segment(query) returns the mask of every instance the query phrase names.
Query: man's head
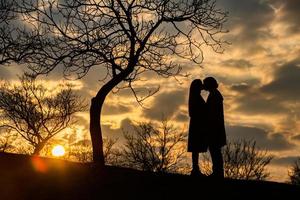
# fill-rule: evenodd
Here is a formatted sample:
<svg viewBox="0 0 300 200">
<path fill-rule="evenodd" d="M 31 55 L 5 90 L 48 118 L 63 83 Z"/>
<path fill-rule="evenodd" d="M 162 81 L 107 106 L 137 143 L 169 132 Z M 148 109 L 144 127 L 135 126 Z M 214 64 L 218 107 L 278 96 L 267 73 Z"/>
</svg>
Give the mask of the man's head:
<svg viewBox="0 0 300 200">
<path fill-rule="evenodd" d="M 218 84 L 215 78 L 211 77 L 206 77 L 203 82 L 204 84 L 204 89 L 209 91 L 215 89 L 219 88 L 218 87 Z"/>
</svg>

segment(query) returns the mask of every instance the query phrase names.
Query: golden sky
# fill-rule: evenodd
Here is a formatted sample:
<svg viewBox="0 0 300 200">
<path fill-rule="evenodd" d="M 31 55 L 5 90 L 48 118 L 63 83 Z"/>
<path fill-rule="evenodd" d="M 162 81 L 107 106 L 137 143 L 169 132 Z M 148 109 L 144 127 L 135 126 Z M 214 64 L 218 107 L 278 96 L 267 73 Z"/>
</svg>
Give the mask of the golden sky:
<svg viewBox="0 0 300 200">
<path fill-rule="evenodd" d="M 121 137 L 121 127 L 129 129 L 131 123 L 143 120 L 160 120 L 162 115 L 169 118 L 178 126 L 188 126 L 187 100 L 189 85 L 194 78 L 203 78 L 207 76 L 213 76 L 220 82 L 220 90 L 224 96 L 225 116 L 227 134 L 229 139 L 255 139 L 260 148 L 266 149 L 276 157 L 271 164 L 272 179 L 283 181 L 287 178 L 287 169 L 293 162 L 296 156 L 300 156 L 300 77 L 300 0 L 218 0 L 218 5 L 229 12 L 229 18 L 225 28 L 230 31 L 222 37 L 232 44 L 225 46 L 224 54 L 218 54 L 207 48 L 204 49 L 204 60 L 201 67 L 179 59 L 175 61 L 182 63 L 183 71 L 192 74 L 187 78 L 180 78 L 179 82 L 172 78 L 164 79 L 151 74 L 143 78 L 147 80 L 140 83 L 140 87 L 146 87 L 154 88 L 160 85 L 160 91 L 145 102 L 146 109 L 139 106 L 130 91 L 123 90 L 115 94 L 110 94 L 105 103 L 102 126 L 106 137 Z M 102 85 L 98 80 L 102 78 L 97 68 L 90 70 L 88 75 L 77 83 L 78 92 L 89 100 Z M 22 67 L 0 67 L 0 78 L 7 80 L 16 80 L 17 74 L 21 74 Z M 86 132 L 88 125 L 88 113 L 81 113 L 79 128 Z M 48 76 L 47 80 L 53 83 L 63 78 L 58 70 Z M 203 96 L 208 96 L 204 91 Z"/>
</svg>

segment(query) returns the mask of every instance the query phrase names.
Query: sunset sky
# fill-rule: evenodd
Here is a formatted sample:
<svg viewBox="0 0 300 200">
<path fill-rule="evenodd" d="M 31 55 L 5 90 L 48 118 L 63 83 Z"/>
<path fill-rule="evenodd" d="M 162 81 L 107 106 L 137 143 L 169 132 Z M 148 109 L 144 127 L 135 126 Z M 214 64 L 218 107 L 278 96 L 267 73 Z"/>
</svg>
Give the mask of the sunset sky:
<svg viewBox="0 0 300 200">
<path fill-rule="evenodd" d="M 143 103 L 146 108 L 140 107 L 129 90 L 123 90 L 117 93 L 109 95 L 104 105 L 102 126 L 105 137 L 122 138 L 122 128 L 130 130 L 130 124 L 141 121 L 160 120 L 163 116 L 168 118 L 178 126 L 188 127 L 187 100 L 190 82 L 196 78 L 202 79 L 207 76 L 213 76 L 220 82 L 220 90 L 224 97 L 226 130 L 229 139 L 255 139 L 260 148 L 268 150 L 274 157 L 270 168 L 272 180 L 286 181 L 288 176 L 288 169 L 300 152 L 300 89 L 300 36 L 300 0 L 217 0 L 219 6 L 230 13 L 225 27 L 230 31 L 222 36 L 231 45 L 224 45 L 225 52 L 221 54 L 216 53 L 209 49 L 204 49 L 204 60 L 201 66 L 178 59 L 174 61 L 182 64 L 184 72 L 191 74 L 188 78 L 178 78 L 178 81 L 173 78 L 166 79 L 151 74 L 142 78 L 146 81 L 139 84 L 154 88 L 160 85 L 160 91 Z M 101 86 L 101 82 L 97 81 L 103 77 L 98 68 L 93 68 L 85 78 L 74 82 L 79 93 L 88 100 L 93 96 Z M 0 66 L 0 78 L 6 80 L 17 81 L 17 75 L 22 73 L 23 68 L 19 66 Z M 80 123 L 76 125 L 79 138 L 88 135 L 88 112 L 79 114 Z M 58 69 L 47 77 L 40 77 L 53 85 L 58 81 L 62 81 L 62 75 Z M 207 93 L 203 92 L 203 97 L 207 97 Z"/>
</svg>

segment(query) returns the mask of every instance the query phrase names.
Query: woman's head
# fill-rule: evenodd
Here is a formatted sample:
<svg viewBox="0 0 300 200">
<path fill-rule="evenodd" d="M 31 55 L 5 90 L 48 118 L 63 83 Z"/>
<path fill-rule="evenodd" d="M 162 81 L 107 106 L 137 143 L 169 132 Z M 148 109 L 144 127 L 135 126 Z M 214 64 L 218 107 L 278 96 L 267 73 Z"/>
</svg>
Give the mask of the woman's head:
<svg viewBox="0 0 300 200">
<path fill-rule="evenodd" d="M 205 90 L 209 90 L 216 89 L 218 88 L 218 84 L 215 78 L 211 77 L 208 77 L 204 79 L 204 82 L 203 80 Z"/>
<path fill-rule="evenodd" d="M 192 81 L 190 88 L 190 92 L 192 93 L 196 93 L 200 92 L 203 88 L 203 85 L 201 80 L 200 79 L 196 79 Z"/>
</svg>

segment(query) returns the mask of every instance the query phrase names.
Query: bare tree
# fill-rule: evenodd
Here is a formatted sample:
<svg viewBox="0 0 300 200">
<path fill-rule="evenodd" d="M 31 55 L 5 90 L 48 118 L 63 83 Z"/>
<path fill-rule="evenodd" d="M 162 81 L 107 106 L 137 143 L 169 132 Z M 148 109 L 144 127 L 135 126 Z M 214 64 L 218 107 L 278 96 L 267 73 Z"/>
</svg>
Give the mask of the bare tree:
<svg viewBox="0 0 300 200">
<path fill-rule="evenodd" d="M 14 140 L 15 140 L 17 136 L 16 134 L 12 134 L 10 130 L 5 129 L 1 129 L 0 138 L 0 152 L 6 152 L 12 149 L 13 149 L 13 148 L 12 144 Z"/>
<path fill-rule="evenodd" d="M 69 144 L 69 148 L 68 146 L 69 152 L 68 159 L 75 160 L 81 162 L 92 162 L 92 149 L 91 140 L 87 139 L 83 139 L 76 142 L 72 144 Z M 105 162 L 106 163 L 110 165 L 115 165 L 113 166 L 121 165 L 121 153 L 119 149 L 115 147 L 116 143 L 117 143 L 117 139 L 104 138 L 103 141 L 104 156 Z"/>
<path fill-rule="evenodd" d="M 100 67 L 99 77 L 103 77 L 103 84 L 91 102 L 90 113 L 90 130 L 92 141 L 94 162 L 104 165 L 102 134 L 100 123 L 102 106 L 106 97 L 114 88 L 118 89 L 126 87 L 130 88 L 139 103 L 159 89 L 149 90 L 144 96 L 136 90 L 135 81 L 143 74 L 150 71 L 165 77 L 175 76 L 180 73 L 181 67 L 171 59 L 175 56 L 197 63 L 202 62 L 203 58 L 202 46 L 208 46 L 217 52 L 222 52 L 222 41 L 218 38 L 219 34 L 224 32 L 223 26 L 228 14 L 217 8 L 215 0 L 105 0 L 101 1 L 93 0 L 68 0 L 62 1 L 50 0 L 20 0 L 17 7 L 22 21 L 26 22 L 26 28 L 13 28 L 10 35 L 5 36 L 2 40 L 9 38 L 13 41 L 11 46 L 6 45 L 0 55 L 2 62 L 14 60 L 20 63 L 30 64 L 29 67 L 38 74 L 46 74 L 58 67 L 63 67 L 65 76 L 76 74 L 78 78 L 85 76 L 92 67 Z"/>
<path fill-rule="evenodd" d="M 290 181 L 293 185 L 294 184 L 300 185 L 300 158 L 298 158 L 294 163 L 289 173 Z"/>
<path fill-rule="evenodd" d="M 10 24 L 12 23 L 13 19 L 16 19 L 15 6 L 16 5 L 14 0 L 0 0 L 0 65 L 7 63 L 13 60 L 18 60 L 19 56 L 12 52 L 13 49 L 17 48 L 15 41 L 16 37 L 13 37 L 14 33 L 13 28 L 11 28 Z M 19 54 L 23 54 L 25 52 L 23 52 Z"/>
<path fill-rule="evenodd" d="M 249 141 L 243 140 L 236 141 L 230 142 L 224 148 L 222 152 L 224 160 L 224 172 L 226 177 L 234 179 L 255 180 L 263 180 L 267 178 L 269 174 L 266 170 L 266 166 L 270 163 L 273 158 L 274 157 L 270 156 L 266 150 L 261 150 L 256 147 L 256 142 L 252 140 Z M 209 156 L 204 155 L 204 160 L 202 164 L 205 173 L 208 174 L 212 171 L 211 170 Z"/>
<path fill-rule="evenodd" d="M 169 125 L 167 121 L 163 121 L 160 127 L 156 127 L 153 123 L 141 123 L 138 125 L 134 126 L 134 132 L 132 133 L 124 132 L 125 140 L 125 148 L 121 151 L 123 155 L 123 160 L 124 164 L 130 167 L 140 169 L 138 170 L 161 172 L 178 172 L 183 165 L 185 157 L 186 149 L 185 143 L 186 135 L 183 131 L 179 132 L 171 125 Z"/>
<path fill-rule="evenodd" d="M 14 15 L 13 17 L 14 5 L 14 1 L 10 0 L 0 0 L 0 24 L 5 23 L 7 24 L 9 20 L 13 19 Z"/>
<path fill-rule="evenodd" d="M 61 87 L 57 87 L 52 90 L 40 83 L 37 83 L 35 78 L 27 76 L 20 77 L 20 85 L 12 85 L 8 83 L 3 83 L 0 87 L 0 106 L 1 126 L 12 130 L 16 132 L 31 144 L 34 148 L 33 154 L 39 154 L 39 153 L 45 145 L 47 141 L 70 125 L 75 122 L 73 115 L 77 112 L 82 111 L 84 107 L 83 101 L 75 94 L 70 85 L 61 85 Z"/>
</svg>

